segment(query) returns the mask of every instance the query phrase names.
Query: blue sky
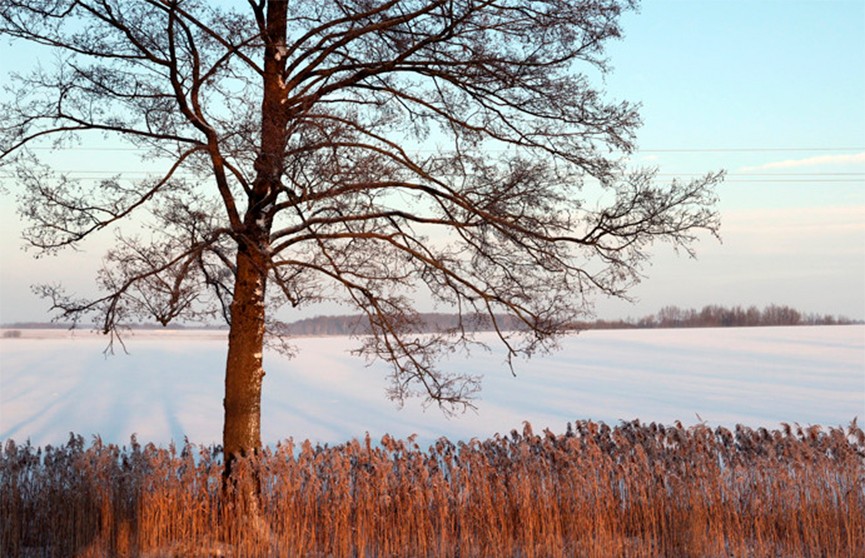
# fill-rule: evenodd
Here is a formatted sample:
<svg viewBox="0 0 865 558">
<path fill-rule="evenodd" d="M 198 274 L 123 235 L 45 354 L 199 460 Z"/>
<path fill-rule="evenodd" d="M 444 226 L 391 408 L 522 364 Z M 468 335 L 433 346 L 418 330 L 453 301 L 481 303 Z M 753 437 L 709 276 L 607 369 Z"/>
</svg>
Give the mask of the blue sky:
<svg viewBox="0 0 865 558">
<path fill-rule="evenodd" d="M 657 166 L 664 178 L 684 177 L 725 168 L 729 177 L 719 190 L 723 243 L 707 237 L 699 243 L 697 260 L 675 255 L 660 245 L 641 285 L 631 293 L 639 299 L 635 304 L 598 300 L 597 315 L 608 318 L 645 315 L 669 304 L 692 308 L 708 304 L 746 305 L 787 304 L 807 312 L 838 314 L 865 320 L 865 1 L 684 1 L 648 0 L 638 12 L 624 17 L 625 38 L 607 48 L 613 71 L 603 78 L 612 97 L 641 102 L 644 123 L 632 164 Z M 84 245 L 84 251 L 36 260 L 21 250 L 20 225 L 14 211 L 14 196 L 0 194 L 0 323 L 45 319 L 46 304 L 29 293 L 29 284 L 57 280 L 86 293 L 110 235 Z M 79 169 L 117 167 L 118 153 L 97 152 L 73 162 Z M 1 75 L 30 60 L 32 51 L 14 49 L 15 56 L 2 55 Z"/>
<path fill-rule="evenodd" d="M 698 306 L 715 302 L 726 304 L 789 304 L 808 312 L 842 314 L 857 318 L 865 318 L 865 1 L 840 2 L 790 1 L 709 2 L 647 1 L 639 13 L 625 17 L 626 38 L 608 50 L 615 70 L 607 79 L 609 91 L 643 103 L 643 120 L 635 163 L 657 165 L 662 174 L 685 175 L 723 168 L 729 176 L 720 189 L 723 243 L 702 241 L 696 261 L 673 257 L 660 249 L 648 277 L 635 293 L 642 300 L 634 307 L 599 304 L 599 313 L 638 315 L 666 304 Z"/>
</svg>

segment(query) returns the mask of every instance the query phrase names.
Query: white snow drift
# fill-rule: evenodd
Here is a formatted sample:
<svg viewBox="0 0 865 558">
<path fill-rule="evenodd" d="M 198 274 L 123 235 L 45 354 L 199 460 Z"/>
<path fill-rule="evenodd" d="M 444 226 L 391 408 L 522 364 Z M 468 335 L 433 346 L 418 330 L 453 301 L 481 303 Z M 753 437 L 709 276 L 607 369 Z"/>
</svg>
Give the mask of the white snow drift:
<svg viewBox="0 0 865 558">
<path fill-rule="evenodd" d="M 264 442 L 272 443 L 289 437 L 336 444 L 369 433 L 375 440 L 386 433 L 403 438 L 415 433 L 424 444 L 444 435 L 455 441 L 507 432 L 528 420 L 537 432 L 546 427 L 561 433 L 568 421 L 592 418 L 613 424 L 620 420 L 694 423 L 701 419 L 712 425 L 777 426 L 779 422 L 838 425 L 865 414 L 865 325 L 822 327 L 608 331 L 589 331 L 565 340 L 559 353 L 518 363 L 516 378 L 509 373 L 501 353 L 478 352 L 449 361 L 448 365 L 485 378 L 476 410 L 448 420 L 435 406 L 425 409 L 416 400 L 399 409 L 385 397 L 387 367 L 381 363 L 369 367 L 348 352 L 359 341 L 338 337 L 297 339 L 298 356 L 290 360 L 273 353 L 266 354 L 262 425 Z M 105 337 L 80 332 L 23 330 L 20 338 L 0 338 L 0 438 L 42 445 L 64 443 L 71 432 L 123 444 L 136 432 L 140 440 L 164 444 L 188 437 L 193 443 L 217 443 L 221 438 L 225 334 L 217 332 L 137 332 L 126 340 L 130 354 L 104 357 Z"/>
</svg>

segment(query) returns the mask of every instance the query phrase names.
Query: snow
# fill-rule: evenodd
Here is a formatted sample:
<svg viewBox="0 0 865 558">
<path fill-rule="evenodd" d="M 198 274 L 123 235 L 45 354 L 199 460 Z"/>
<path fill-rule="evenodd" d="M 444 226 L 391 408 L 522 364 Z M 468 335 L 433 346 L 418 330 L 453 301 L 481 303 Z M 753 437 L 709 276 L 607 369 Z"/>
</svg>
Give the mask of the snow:
<svg viewBox="0 0 865 558">
<path fill-rule="evenodd" d="M 298 355 L 290 360 L 273 352 L 265 352 L 262 435 L 266 444 L 289 438 L 335 444 L 369 433 L 375 440 L 388 433 L 401 439 L 415 433 L 422 444 L 443 436 L 457 441 L 507 433 L 527 419 L 537 432 L 546 427 L 561 433 L 569 421 L 592 419 L 614 424 L 621 420 L 720 424 L 776 427 L 780 422 L 845 426 L 855 416 L 865 417 L 865 325 L 818 327 L 609 331 L 587 331 L 563 341 L 561 352 L 516 363 L 517 377 L 512 377 L 501 353 L 474 352 L 468 357 L 455 357 L 446 364 L 485 378 L 476 411 L 447 419 L 435 406 L 424 409 L 418 400 L 410 400 L 402 410 L 385 398 L 389 370 L 382 363 L 369 366 L 349 353 L 360 341 L 341 337 L 297 338 Z M 98 433 L 104 441 L 125 444 L 133 432 L 142 441 L 164 444 L 187 437 L 196 444 L 219 443 L 222 430 L 222 407 L 226 337 L 223 332 L 185 331 L 136 332 L 125 340 L 129 355 L 103 356 L 106 337 L 80 332 L 23 330 L 20 338 L 0 338 L 0 439 L 29 440 L 36 445 L 65 443 L 70 432 L 90 436 Z"/>
</svg>

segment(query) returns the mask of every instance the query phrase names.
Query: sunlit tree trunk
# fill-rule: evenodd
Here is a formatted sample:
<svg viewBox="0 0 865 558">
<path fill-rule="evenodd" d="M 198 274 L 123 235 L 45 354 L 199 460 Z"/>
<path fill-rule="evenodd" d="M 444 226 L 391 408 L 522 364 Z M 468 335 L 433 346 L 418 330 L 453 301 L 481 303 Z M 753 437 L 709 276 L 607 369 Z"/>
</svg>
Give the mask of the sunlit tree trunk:
<svg viewBox="0 0 865 558">
<path fill-rule="evenodd" d="M 223 442 L 228 474 L 232 463 L 236 458 L 248 455 L 261 447 L 260 425 L 262 381 L 265 373 L 262 364 L 263 342 L 265 330 L 265 309 L 266 269 L 248 250 L 240 249 L 237 258 L 237 270 L 234 294 L 231 310 L 232 321 L 229 336 L 228 353 L 226 366 L 224 407 L 225 413 Z"/>
<path fill-rule="evenodd" d="M 287 134 L 287 115 L 284 106 L 285 91 L 283 80 L 285 61 L 280 52 L 285 48 L 287 17 L 287 3 L 283 0 L 268 2 L 266 8 L 257 7 L 256 18 L 265 38 L 263 83 L 262 118 L 259 153 L 255 163 L 256 176 L 248 195 L 248 204 L 244 218 L 243 228 L 239 233 L 234 292 L 231 307 L 231 322 L 226 370 L 224 407 L 225 411 L 223 442 L 226 459 L 226 475 L 231 475 L 231 466 L 236 458 L 254 454 L 261 446 L 261 393 L 264 374 L 262 362 L 265 327 L 265 296 L 269 267 L 269 238 L 273 215 L 271 211 L 279 191 Z"/>
</svg>

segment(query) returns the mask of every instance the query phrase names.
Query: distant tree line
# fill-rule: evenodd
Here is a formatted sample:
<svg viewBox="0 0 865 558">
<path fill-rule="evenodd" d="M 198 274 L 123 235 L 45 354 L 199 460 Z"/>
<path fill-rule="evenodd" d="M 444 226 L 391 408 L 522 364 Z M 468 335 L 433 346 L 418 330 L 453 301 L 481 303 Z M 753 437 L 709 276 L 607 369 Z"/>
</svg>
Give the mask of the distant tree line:
<svg viewBox="0 0 865 558">
<path fill-rule="evenodd" d="M 845 325 L 859 323 L 848 318 L 829 315 L 805 314 L 791 307 L 782 305 L 770 305 L 760 309 L 754 305 L 746 308 L 741 306 L 729 307 L 708 304 L 701 309 L 683 309 L 676 306 L 666 306 L 656 313 L 638 319 L 614 320 L 599 320 L 572 324 L 574 329 L 627 329 L 782 326 L 813 325 Z M 309 318 L 283 325 L 284 331 L 290 335 L 358 335 L 366 333 L 364 321 L 360 316 L 342 315 Z M 493 324 L 488 315 L 463 316 L 441 313 L 422 314 L 423 329 L 430 332 L 461 328 L 471 331 L 487 331 L 492 329 Z M 517 329 L 520 323 L 505 316 L 497 316 L 496 322 L 504 329 Z"/>
<path fill-rule="evenodd" d="M 362 315 L 340 315 L 338 316 L 319 316 L 281 325 L 282 332 L 291 335 L 360 335 L 368 333 L 369 323 Z M 494 327 L 493 321 L 488 314 L 476 314 L 464 315 L 441 313 L 425 313 L 420 315 L 423 332 L 438 332 L 461 329 L 470 332 L 491 331 Z M 521 323 L 518 319 L 510 316 L 496 314 L 495 319 L 495 324 L 505 331 L 518 329 Z"/>
<path fill-rule="evenodd" d="M 857 322 L 848 318 L 829 315 L 805 314 L 791 307 L 773 304 L 760 309 L 754 305 L 746 308 L 741 306 L 729 307 L 718 305 L 706 305 L 701 310 L 691 309 L 683 309 L 676 306 L 666 306 L 656 313 L 636 320 L 610 322 L 599 321 L 583 325 L 587 328 L 686 328 L 711 327 L 748 327 L 814 325 L 849 325 Z"/>
<path fill-rule="evenodd" d="M 814 325 L 849 325 L 863 322 L 844 317 L 825 314 L 803 313 L 789 306 L 772 304 L 761 309 L 755 307 L 708 305 L 699 310 L 667 306 L 656 313 L 638 319 L 600 320 L 573 323 L 572 330 L 596 329 L 630 329 L 781 326 Z M 308 318 L 275 326 L 282 333 L 291 336 L 361 335 L 369 333 L 368 320 L 359 315 L 333 315 Z M 492 331 L 495 325 L 488 314 L 463 315 L 443 313 L 423 313 L 421 317 L 421 332 L 437 332 L 460 329 L 470 332 Z M 19 323 L 1 326 L 5 328 L 27 329 L 70 328 L 69 324 L 59 323 Z M 515 330 L 520 328 L 520 321 L 507 315 L 496 315 L 496 324 L 503 330 Z M 167 329 L 224 329 L 224 326 L 214 326 L 170 324 Z M 163 329 L 151 324 L 131 324 L 130 329 Z"/>
</svg>

